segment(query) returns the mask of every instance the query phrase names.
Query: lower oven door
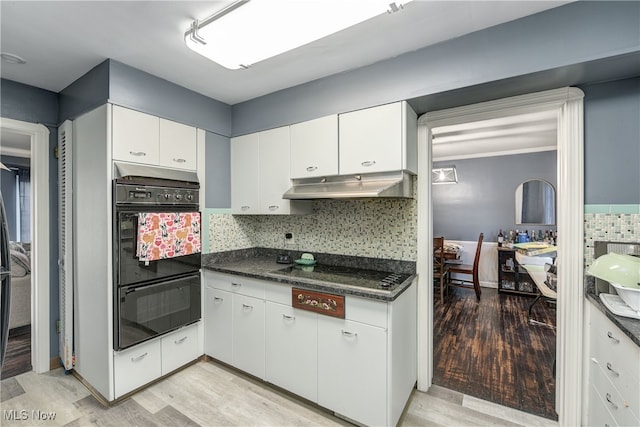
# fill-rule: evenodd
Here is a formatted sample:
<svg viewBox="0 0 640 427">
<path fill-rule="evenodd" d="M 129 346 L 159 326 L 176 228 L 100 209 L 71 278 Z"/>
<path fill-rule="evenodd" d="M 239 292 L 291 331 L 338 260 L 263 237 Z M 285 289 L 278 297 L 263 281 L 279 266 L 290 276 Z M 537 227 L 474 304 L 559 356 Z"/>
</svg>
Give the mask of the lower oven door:
<svg viewBox="0 0 640 427">
<path fill-rule="evenodd" d="M 201 318 L 201 286 L 200 273 L 146 285 L 134 286 L 125 286 L 117 288 L 117 299 L 114 332 L 114 350 L 120 350 L 197 321 Z"/>
</svg>

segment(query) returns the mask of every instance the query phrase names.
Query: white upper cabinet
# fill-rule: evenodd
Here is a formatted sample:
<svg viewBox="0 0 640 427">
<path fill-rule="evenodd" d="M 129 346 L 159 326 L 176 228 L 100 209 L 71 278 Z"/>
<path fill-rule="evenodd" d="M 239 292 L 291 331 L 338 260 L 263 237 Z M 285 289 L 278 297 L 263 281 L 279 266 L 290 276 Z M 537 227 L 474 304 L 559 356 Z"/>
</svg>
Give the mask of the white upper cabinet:
<svg viewBox="0 0 640 427">
<path fill-rule="evenodd" d="M 338 115 L 331 115 L 296 124 L 290 126 L 291 154 L 291 179 L 338 175 Z"/>
<path fill-rule="evenodd" d="M 231 167 L 231 205 L 233 213 L 248 214 L 257 214 L 261 213 L 260 204 L 259 179 L 260 179 L 259 134 L 255 133 L 233 138 L 232 137 L 230 147 Z"/>
<path fill-rule="evenodd" d="M 168 167 L 192 170 L 197 170 L 197 131 L 194 127 L 163 119 L 159 119 L 159 164 Z"/>
<path fill-rule="evenodd" d="M 159 119 L 160 118 L 114 105 L 112 113 L 112 129 L 113 159 L 155 165 L 159 164 Z"/>
<path fill-rule="evenodd" d="M 404 101 L 346 113 L 339 115 L 339 175 L 406 170 L 417 173 L 417 115 L 406 102 Z"/>
<path fill-rule="evenodd" d="M 191 170 L 197 170 L 197 132 L 196 128 L 129 109 L 114 105 L 112 113 L 112 133 L 113 159 L 159 166 Z"/>
<path fill-rule="evenodd" d="M 305 213 L 310 211 L 311 203 L 304 201 L 291 201 L 281 198 L 291 185 L 290 174 L 290 151 L 289 126 L 269 130 L 237 137 L 231 139 L 231 196 L 232 212 L 236 214 L 288 214 Z"/>
</svg>

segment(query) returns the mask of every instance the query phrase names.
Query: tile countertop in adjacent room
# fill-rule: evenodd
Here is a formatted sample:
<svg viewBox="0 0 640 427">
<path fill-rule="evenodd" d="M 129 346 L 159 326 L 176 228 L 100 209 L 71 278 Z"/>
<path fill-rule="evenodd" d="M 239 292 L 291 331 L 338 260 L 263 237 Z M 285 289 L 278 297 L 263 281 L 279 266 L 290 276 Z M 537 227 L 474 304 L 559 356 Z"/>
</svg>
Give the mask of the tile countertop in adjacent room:
<svg viewBox="0 0 640 427">
<path fill-rule="evenodd" d="M 411 276 L 394 290 L 372 289 L 352 286 L 304 278 L 290 278 L 277 275 L 269 272 L 287 267 L 287 264 L 276 264 L 276 255 L 283 252 L 291 253 L 293 259 L 299 258 L 301 253 L 292 251 L 286 251 L 264 248 L 252 248 L 248 249 L 202 255 L 202 268 L 212 271 L 289 284 L 306 289 L 345 295 L 350 295 L 385 301 L 393 301 L 410 286 L 415 277 L 415 262 L 358 257 L 328 254 L 314 254 L 317 261 L 324 264 L 409 274 Z"/>
<path fill-rule="evenodd" d="M 640 320 L 616 315 L 610 312 L 604 305 L 596 294 L 595 279 L 591 276 L 585 276 L 585 295 L 600 311 L 629 337 L 636 345 L 640 346 Z"/>
</svg>

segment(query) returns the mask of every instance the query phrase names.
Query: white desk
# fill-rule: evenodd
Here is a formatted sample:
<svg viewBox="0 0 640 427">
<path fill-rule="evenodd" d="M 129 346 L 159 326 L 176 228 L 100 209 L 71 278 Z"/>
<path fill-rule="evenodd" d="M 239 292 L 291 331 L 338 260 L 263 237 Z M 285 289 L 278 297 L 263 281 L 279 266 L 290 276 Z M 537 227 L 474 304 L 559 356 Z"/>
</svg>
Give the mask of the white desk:
<svg viewBox="0 0 640 427">
<path fill-rule="evenodd" d="M 540 293 L 529 307 L 529 324 L 543 325 L 548 327 L 555 328 L 555 326 L 533 319 L 531 314 L 533 306 L 542 298 L 556 300 L 557 298 L 557 292 L 549 288 L 545 282 L 546 280 L 546 273 L 543 265 L 521 265 L 528 273 L 536 285 Z"/>
</svg>

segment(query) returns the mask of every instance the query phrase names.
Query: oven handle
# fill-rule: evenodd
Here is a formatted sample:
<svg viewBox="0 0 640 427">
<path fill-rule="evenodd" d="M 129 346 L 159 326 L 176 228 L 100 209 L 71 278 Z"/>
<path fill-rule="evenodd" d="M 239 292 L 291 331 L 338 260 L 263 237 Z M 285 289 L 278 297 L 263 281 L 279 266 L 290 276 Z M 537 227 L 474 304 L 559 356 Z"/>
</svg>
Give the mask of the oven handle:
<svg viewBox="0 0 640 427">
<path fill-rule="evenodd" d="M 125 295 L 136 292 L 140 291 L 144 291 L 155 288 L 156 287 L 165 286 L 169 283 L 173 282 L 173 280 L 169 280 L 171 281 L 166 281 L 159 283 L 147 285 L 128 286 L 124 286 L 120 288 L 125 290 L 124 291 Z M 187 288 L 190 286 L 185 284 L 185 285 L 180 286 L 180 289 Z"/>
</svg>

